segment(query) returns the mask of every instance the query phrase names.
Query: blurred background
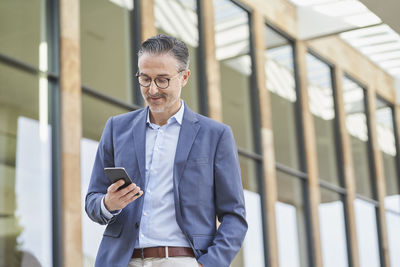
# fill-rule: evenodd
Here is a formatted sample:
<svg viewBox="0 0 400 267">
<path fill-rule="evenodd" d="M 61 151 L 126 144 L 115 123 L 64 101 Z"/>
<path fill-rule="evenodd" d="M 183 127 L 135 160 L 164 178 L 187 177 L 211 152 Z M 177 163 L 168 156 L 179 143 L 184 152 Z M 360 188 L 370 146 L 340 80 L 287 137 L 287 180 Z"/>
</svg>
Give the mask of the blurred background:
<svg viewBox="0 0 400 267">
<path fill-rule="evenodd" d="M 400 267 L 400 38 L 399 1 L 348 0 L 82 0 L 0 0 L 0 267 L 27 266 L 93 266 L 104 227 L 91 222 L 84 212 L 84 200 L 98 143 L 108 117 L 140 108 L 144 105 L 135 76 L 137 69 L 137 50 L 142 41 L 158 33 L 172 35 L 184 41 L 189 48 L 191 76 L 190 81 L 182 91 L 182 97 L 190 109 L 232 126 L 237 144 L 245 194 L 249 229 L 242 249 L 232 263 L 232 267 Z"/>
</svg>

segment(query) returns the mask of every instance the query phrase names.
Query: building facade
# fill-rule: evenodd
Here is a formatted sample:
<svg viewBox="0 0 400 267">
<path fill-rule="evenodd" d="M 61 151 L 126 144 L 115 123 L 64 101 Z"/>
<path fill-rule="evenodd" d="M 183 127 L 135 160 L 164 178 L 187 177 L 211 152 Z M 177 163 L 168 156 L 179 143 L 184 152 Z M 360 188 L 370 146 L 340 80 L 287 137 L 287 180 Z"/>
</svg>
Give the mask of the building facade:
<svg viewBox="0 0 400 267">
<path fill-rule="evenodd" d="M 232 267 L 328 267 L 332 266 L 377 267 L 400 266 L 400 106 L 396 99 L 396 82 L 394 78 L 335 34 L 305 40 L 299 37 L 297 7 L 287 0 L 69 0 L 1 0 L 0 6 L 0 266 L 92 266 L 104 228 L 90 221 L 84 211 L 84 200 L 97 147 L 105 123 L 109 117 L 143 107 L 143 102 L 135 76 L 137 69 L 137 49 L 142 41 L 158 33 L 165 33 L 183 40 L 189 47 L 191 76 L 190 81 L 182 91 L 182 97 L 191 109 L 231 126 L 237 143 L 249 224 L 249 230 L 242 249 L 232 263 Z"/>
</svg>

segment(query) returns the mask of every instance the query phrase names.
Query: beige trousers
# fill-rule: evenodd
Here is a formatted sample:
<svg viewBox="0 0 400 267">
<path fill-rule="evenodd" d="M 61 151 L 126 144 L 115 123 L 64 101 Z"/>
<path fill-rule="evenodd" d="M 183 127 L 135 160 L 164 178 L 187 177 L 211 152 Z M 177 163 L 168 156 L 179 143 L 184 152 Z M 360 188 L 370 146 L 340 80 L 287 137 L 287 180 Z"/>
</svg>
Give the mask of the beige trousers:
<svg viewBox="0 0 400 267">
<path fill-rule="evenodd" d="M 167 258 L 147 258 L 143 260 L 140 258 L 134 258 L 130 260 L 129 265 L 128 267 L 198 267 L 198 265 L 197 260 L 193 257 L 171 257 Z"/>
</svg>

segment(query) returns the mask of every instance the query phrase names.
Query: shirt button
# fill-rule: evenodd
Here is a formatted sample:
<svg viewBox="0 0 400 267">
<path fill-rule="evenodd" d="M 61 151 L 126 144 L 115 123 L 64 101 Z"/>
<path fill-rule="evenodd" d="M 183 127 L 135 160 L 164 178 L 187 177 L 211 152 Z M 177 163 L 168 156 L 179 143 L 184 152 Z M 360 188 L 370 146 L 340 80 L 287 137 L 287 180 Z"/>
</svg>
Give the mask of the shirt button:
<svg viewBox="0 0 400 267">
<path fill-rule="evenodd" d="M 143 234 L 140 235 L 143 239 L 144 235 Z"/>
<path fill-rule="evenodd" d="M 148 189 L 147 192 L 148 193 L 152 192 Z"/>
<path fill-rule="evenodd" d="M 144 214 L 142 215 L 147 216 L 147 213 L 145 212 L 142 213 Z"/>
</svg>

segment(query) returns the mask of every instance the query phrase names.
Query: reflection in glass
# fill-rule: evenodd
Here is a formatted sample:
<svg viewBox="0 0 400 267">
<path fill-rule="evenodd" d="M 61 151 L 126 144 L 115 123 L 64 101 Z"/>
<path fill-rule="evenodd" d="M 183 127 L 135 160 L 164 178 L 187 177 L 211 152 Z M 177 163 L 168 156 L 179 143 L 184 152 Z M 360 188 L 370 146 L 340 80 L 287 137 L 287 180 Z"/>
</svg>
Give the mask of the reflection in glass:
<svg viewBox="0 0 400 267">
<path fill-rule="evenodd" d="M 318 208 L 319 216 L 322 251 L 323 267 L 334 267 L 339 266 L 343 267 L 348 266 L 348 261 L 346 237 L 344 210 L 344 204 L 341 197 L 338 193 L 321 188 L 321 201 Z"/>
<path fill-rule="evenodd" d="M 377 133 L 378 143 L 381 153 L 384 165 L 384 171 L 386 187 L 385 206 L 386 209 L 389 209 L 400 213 L 400 197 L 399 178 L 398 174 L 396 170 L 396 156 L 397 154 L 395 142 L 394 126 L 393 111 L 391 106 L 390 106 L 384 101 L 378 98 L 376 100 L 376 111 Z"/>
<path fill-rule="evenodd" d="M 379 98 L 376 98 L 376 112 L 377 134 L 379 149 L 380 149 L 383 161 L 384 172 L 386 188 L 386 195 L 384 201 L 386 211 L 386 219 L 388 239 L 390 262 L 391 266 L 400 266 L 400 241 L 400 198 L 399 177 L 396 168 L 396 156 L 397 154 L 395 142 L 393 110 L 391 106 Z"/>
<path fill-rule="evenodd" d="M 191 75 L 189 80 L 185 87 L 182 89 L 181 98 L 184 99 L 189 108 L 199 113 L 198 79 L 197 57 L 199 42 L 198 21 L 196 0 L 155 0 L 154 8 L 155 16 L 155 22 L 158 33 L 170 35 L 182 40 L 187 46 L 189 51 L 189 55 Z"/>
<path fill-rule="evenodd" d="M 335 116 L 333 92 L 330 67 L 325 63 L 308 53 L 306 58 L 307 62 L 308 89 L 309 107 L 314 119 L 316 143 L 317 147 L 318 165 L 319 177 L 324 180 L 339 186 L 336 148 L 335 131 Z"/>
<path fill-rule="evenodd" d="M 34 0 L 30 1 L 20 0 L 13 0 L 11 1 L 0 1 L 0 53 L 37 67 L 39 66 L 39 47 L 42 41 L 45 43 L 46 32 L 44 27 L 46 18 L 45 13 L 46 0 Z"/>
<path fill-rule="evenodd" d="M 278 242 L 279 262 L 279 267 L 308 267 L 307 249 L 306 228 L 306 217 L 303 196 L 303 182 L 301 179 L 290 176 L 277 170 L 278 194 L 278 201 L 275 206 L 277 229 Z"/>
<path fill-rule="evenodd" d="M 272 126 L 274 134 L 274 145 L 276 161 L 296 169 L 300 169 L 298 157 L 298 144 L 297 137 L 298 131 L 295 114 L 297 98 L 296 93 L 294 73 L 293 52 L 293 47 L 288 41 L 269 27 L 265 26 L 266 38 L 266 49 L 265 53 L 266 63 L 265 68 L 267 88 L 271 93 Z"/>
<path fill-rule="evenodd" d="M 90 267 L 94 266 L 97 253 L 105 227 L 104 225 L 100 225 L 90 220 L 85 211 L 85 199 L 90 180 L 91 174 L 93 167 L 98 145 L 98 141 L 86 138 L 82 138 L 81 141 L 81 205 L 82 217 L 81 215 L 82 223 L 82 242 L 83 264 L 84 267 Z"/>
<path fill-rule="evenodd" d="M 256 177 L 256 164 L 258 164 L 254 159 L 248 158 L 241 155 L 239 155 L 239 160 L 241 171 L 242 180 L 243 188 L 253 192 L 258 193 L 258 187 Z"/>
<path fill-rule="evenodd" d="M 82 123 L 83 137 L 94 140 L 100 140 L 101 135 L 107 121 L 110 117 L 119 114 L 129 111 L 121 107 L 105 102 L 86 94 L 82 94 Z"/>
<path fill-rule="evenodd" d="M 42 80 L 37 76 L 26 73 L 0 63 L 0 197 L 0 266 L 52 266 L 52 228 L 51 159 L 51 129 L 47 120 L 48 113 L 47 80 Z"/>
<path fill-rule="evenodd" d="M 249 21 L 247 12 L 230 1 L 224 0 L 214 0 L 215 20 L 215 30 L 216 54 L 219 64 L 221 81 L 223 121 L 232 127 L 238 146 L 249 151 L 254 151 L 252 116 L 251 111 L 250 87 L 251 69 L 251 59 L 249 53 Z"/>
<path fill-rule="evenodd" d="M 131 52 L 131 41 L 130 12 L 133 8 L 133 0 L 121 1 L 95 0 L 86 0 L 80 1 L 81 41 L 81 60 L 82 84 L 115 98 L 128 103 L 134 103 L 132 87 L 134 76 L 132 72 Z"/>
<path fill-rule="evenodd" d="M 400 248 L 400 213 L 396 213 L 388 211 L 386 214 L 387 229 L 388 235 L 389 254 L 390 260 L 390 266 L 400 266 L 400 252 L 399 254 Z"/>
<path fill-rule="evenodd" d="M 357 193 L 370 198 L 374 198 L 371 183 L 369 168 L 368 136 L 367 121 L 365 103 L 365 93 L 363 88 L 353 81 L 346 77 L 343 77 L 343 96 L 346 115 L 346 127 L 349 134 L 352 148 L 352 156 L 356 186 L 356 191 Z"/>
<path fill-rule="evenodd" d="M 81 189 L 82 221 L 82 236 L 83 262 L 84 267 L 94 266 L 94 264 L 97 252 L 105 227 L 91 221 L 85 212 L 84 206 L 85 202 L 85 198 L 88 187 L 98 145 L 102 133 L 107 120 L 112 116 L 127 112 L 127 110 L 122 108 L 100 100 L 89 95 L 83 94 L 82 97 L 82 108 L 83 122 L 82 120 L 83 137 L 81 140 Z"/>
<path fill-rule="evenodd" d="M 360 199 L 356 199 L 354 203 L 356 221 L 358 246 L 360 263 L 360 267 L 379 267 L 380 263 L 378 243 L 378 237 L 376 219 L 376 209 L 375 205 Z"/>
<path fill-rule="evenodd" d="M 248 230 L 245 237 L 243 244 L 243 248 L 237 255 L 230 267 L 241 267 L 245 266 L 254 267 L 265 267 L 264 258 L 264 249 L 262 231 L 262 224 L 261 201 L 260 194 L 246 190 L 244 190 L 245 203 L 246 207 L 246 217 L 248 224 Z"/>
<path fill-rule="evenodd" d="M 253 121 L 250 93 L 251 66 L 250 47 L 249 37 L 250 37 L 248 13 L 243 9 L 232 2 L 227 0 L 214 0 L 214 16 L 216 55 L 219 65 L 221 85 L 222 107 L 223 122 L 231 126 L 238 147 L 245 150 L 254 152 Z M 242 180 L 244 188 L 256 193 L 259 192 L 256 180 L 257 174 L 255 161 L 241 155 L 239 158 L 242 170 Z M 232 264 L 232 267 L 252 267 L 251 261 L 245 259 L 251 259 L 251 248 L 252 244 L 245 244 Z M 260 231 L 259 235 L 263 236 Z"/>
</svg>

